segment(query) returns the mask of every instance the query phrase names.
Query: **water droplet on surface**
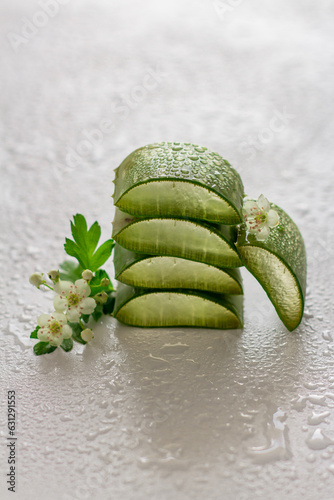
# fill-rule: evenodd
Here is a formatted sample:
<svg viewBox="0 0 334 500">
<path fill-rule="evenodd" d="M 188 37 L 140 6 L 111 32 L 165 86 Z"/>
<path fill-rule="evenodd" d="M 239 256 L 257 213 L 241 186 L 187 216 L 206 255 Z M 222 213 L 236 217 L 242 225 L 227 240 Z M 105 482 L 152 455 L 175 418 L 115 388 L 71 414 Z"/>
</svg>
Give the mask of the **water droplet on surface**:
<svg viewBox="0 0 334 500">
<path fill-rule="evenodd" d="M 306 439 L 306 443 L 309 448 L 313 450 L 322 450 L 328 447 L 329 445 L 334 444 L 334 441 L 329 438 L 329 437 L 325 435 L 322 429 L 318 428 Z"/>
<path fill-rule="evenodd" d="M 27 322 L 31 320 L 31 316 L 29 315 L 22 314 L 18 319 L 19 321 L 23 323 Z"/>
<path fill-rule="evenodd" d="M 160 350 L 164 352 L 162 353 L 169 354 L 178 354 L 183 352 L 189 348 L 189 345 L 179 342 L 175 344 L 168 344 L 168 343 L 163 345 Z"/>
<path fill-rule="evenodd" d="M 104 427 L 94 432 L 90 432 L 86 434 L 85 435 L 85 436 L 88 441 L 92 441 L 96 439 L 97 436 L 108 433 L 112 428 L 112 427 L 108 426 L 110 427 Z"/>
<path fill-rule="evenodd" d="M 327 406 L 326 401 L 326 397 L 331 397 L 328 394 L 324 395 L 319 395 L 299 396 L 292 400 L 292 408 L 298 411 L 302 411 L 306 406 L 307 402 L 308 401 L 313 404 L 321 406 Z"/>
<path fill-rule="evenodd" d="M 316 394 L 313 396 L 308 396 L 307 398 L 310 403 L 321 406 L 327 406 L 326 401 L 326 396 L 321 396 Z"/>
<path fill-rule="evenodd" d="M 30 304 L 26 304 L 24 308 L 25 312 L 34 310 L 35 308 L 36 307 Z"/>
<path fill-rule="evenodd" d="M 322 336 L 324 340 L 331 342 L 333 341 L 333 338 L 331 334 L 327 329 L 326 331 L 322 332 Z"/>
<path fill-rule="evenodd" d="M 306 456 L 306 458 L 307 462 L 312 463 L 314 463 L 316 459 L 316 456 L 312 453 Z"/>
<path fill-rule="evenodd" d="M 65 422 L 70 421 L 74 420 L 73 419 L 70 415 L 62 415 L 60 418 L 60 420 Z"/>
<path fill-rule="evenodd" d="M 157 369 L 165 369 L 169 364 L 169 362 L 163 358 L 154 356 L 150 353 L 145 359 L 146 366 L 150 368 Z"/>
<path fill-rule="evenodd" d="M 307 399 L 310 403 L 322 406 L 327 406 L 326 401 L 326 396 L 318 395 L 311 395 L 307 397 Z"/>
<path fill-rule="evenodd" d="M 118 413 L 114 410 L 110 410 L 105 414 L 106 418 L 110 419 L 118 417 Z"/>
<path fill-rule="evenodd" d="M 291 401 L 292 405 L 292 408 L 298 411 L 302 411 L 306 406 L 307 398 L 303 396 L 297 396 L 299 397 L 295 398 Z"/>
<path fill-rule="evenodd" d="M 304 382 L 304 387 L 307 389 L 312 390 L 316 389 L 318 386 L 318 384 L 310 382 L 306 382 L 305 384 Z"/>
<path fill-rule="evenodd" d="M 31 342 L 30 335 L 25 335 L 19 327 L 14 323 L 9 322 L 7 329 L 5 329 L 4 333 L 8 335 L 13 335 L 15 344 L 19 346 L 23 350 L 31 348 L 33 344 Z"/>
<path fill-rule="evenodd" d="M 324 421 L 330 414 L 329 410 L 325 412 L 319 413 L 314 412 L 309 416 L 307 421 L 309 425 L 318 425 Z"/>
<path fill-rule="evenodd" d="M 267 422 L 267 437 L 268 445 L 257 447 L 251 447 L 248 451 L 249 455 L 253 458 L 254 462 L 262 464 L 271 461 L 289 458 L 292 455 L 288 443 L 288 436 L 287 438 L 288 429 L 285 423 L 287 417 L 285 412 L 279 409 L 272 415 L 272 422 Z"/>
</svg>

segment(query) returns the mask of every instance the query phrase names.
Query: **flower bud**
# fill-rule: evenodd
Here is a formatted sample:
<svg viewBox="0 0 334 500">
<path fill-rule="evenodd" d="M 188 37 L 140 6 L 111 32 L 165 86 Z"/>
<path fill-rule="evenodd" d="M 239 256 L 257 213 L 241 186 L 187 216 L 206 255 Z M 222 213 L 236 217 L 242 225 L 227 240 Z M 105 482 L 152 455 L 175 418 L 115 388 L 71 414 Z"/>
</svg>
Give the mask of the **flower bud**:
<svg viewBox="0 0 334 500">
<path fill-rule="evenodd" d="M 51 280 L 55 283 L 59 281 L 59 271 L 57 270 L 50 270 L 48 273 L 48 275 L 50 279 Z"/>
<path fill-rule="evenodd" d="M 98 294 L 94 296 L 94 298 L 97 303 L 104 304 L 106 303 L 108 299 L 108 295 L 107 293 L 103 291 L 104 292 L 98 293 Z"/>
<path fill-rule="evenodd" d="M 101 286 L 107 287 L 110 283 L 110 280 L 107 278 L 103 278 L 101 281 Z"/>
<path fill-rule="evenodd" d="M 93 280 L 92 279 L 94 276 L 93 272 L 91 270 L 87 269 L 82 272 L 82 278 L 87 281 Z"/>
<path fill-rule="evenodd" d="M 32 285 L 38 288 L 41 287 L 39 286 L 45 282 L 45 281 L 43 277 L 43 273 L 36 273 L 38 272 L 34 273 L 30 276 L 29 281 Z"/>
<path fill-rule="evenodd" d="M 87 328 L 81 332 L 81 336 L 82 338 L 85 342 L 89 342 L 94 338 L 93 331 L 91 329 Z"/>
</svg>

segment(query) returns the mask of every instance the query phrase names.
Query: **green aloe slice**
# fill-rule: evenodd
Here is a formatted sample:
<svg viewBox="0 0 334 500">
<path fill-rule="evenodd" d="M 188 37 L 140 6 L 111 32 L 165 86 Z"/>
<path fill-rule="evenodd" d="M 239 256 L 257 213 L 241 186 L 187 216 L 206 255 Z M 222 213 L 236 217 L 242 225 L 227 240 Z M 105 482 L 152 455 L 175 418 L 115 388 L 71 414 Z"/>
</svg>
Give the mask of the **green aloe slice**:
<svg viewBox="0 0 334 500">
<path fill-rule="evenodd" d="M 129 325 L 143 327 L 162 327 L 185 326 L 226 329 L 242 328 L 243 296 L 229 296 L 191 290 L 175 290 L 143 289 L 135 288 L 119 283 L 117 290 L 116 301 L 113 315 L 120 321 Z"/>
<path fill-rule="evenodd" d="M 306 283 L 306 252 L 304 242 L 299 229 L 286 212 L 272 203 L 271 208 L 277 211 L 280 218 L 280 225 L 272 230 L 265 241 L 257 241 L 254 235 L 247 234 L 246 229 L 242 227 L 237 242 L 237 247 L 243 263 L 263 287 L 285 326 L 291 331 L 297 327 L 302 319 L 304 307 Z"/>
<path fill-rule="evenodd" d="M 155 256 L 135 253 L 124 248 L 116 243 L 114 253 L 115 278 L 122 282 L 135 287 L 154 288 L 189 288 L 210 291 L 215 293 L 238 294 L 243 294 L 241 275 L 239 269 L 223 269 L 204 263 L 181 258 L 163 255 Z"/>
<path fill-rule="evenodd" d="M 190 220 L 169 218 L 152 218 L 138 219 L 116 209 L 115 218 L 113 224 L 113 239 L 123 247 L 135 252 L 153 255 L 166 255 L 188 259 L 206 263 L 222 268 L 228 267 L 238 267 L 242 265 L 234 243 L 236 236 L 236 229 L 231 226 L 216 226 Z"/>
<path fill-rule="evenodd" d="M 163 142 L 142 147 L 136 150 L 127 157 L 116 170 L 115 179 L 114 204 L 123 211 L 136 216 L 150 216 L 177 217 L 204 220 L 221 224 L 239 224 L 242 220 L 242 207 L 244 190 L 240 176 L 232 166 L 218 154 L 210 151 L 206 148 L 186 143 Z"/>
</svg>

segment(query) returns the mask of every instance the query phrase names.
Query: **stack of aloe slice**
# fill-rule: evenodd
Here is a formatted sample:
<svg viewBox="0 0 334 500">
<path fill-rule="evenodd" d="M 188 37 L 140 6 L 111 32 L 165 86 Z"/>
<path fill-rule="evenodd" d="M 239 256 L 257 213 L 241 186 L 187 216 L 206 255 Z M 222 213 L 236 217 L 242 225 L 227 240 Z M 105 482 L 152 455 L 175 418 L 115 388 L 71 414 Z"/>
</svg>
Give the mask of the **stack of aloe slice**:
<svg viewBox="0 0 334 500">
<path fill-rule="evenodd" d="M 116 211 L 113 226 L 113 237 L 116 242 L 114 256 L 115 276 L 119 283 L 116 299 L 114 317 L 127 324 L 146 327 L 189 326 L 226 329 L 243 327 L 243 293 L 241 276 L 238 268 L 245 264 L 260 282 L 267 292 L 283 321 L 289 329 L 294 329 L 301 320 L 304 300 L 306 267 L 305 250 L 299 231 L 288 216 L 278 206 L 285 223 L 284 235 L 275 239 L 275 228 L 266 242 L 259 242 L 246 233 L 243 223 L 243 209 L 244 189 L 240 176 L 230 164 L 218 154 L 201 147 L 187 143 L 171 143 L 163 142 L 139 148 L 127 157 L 116 170 L 114 197 Z M 293 240 L 291 245 L 291 230 L 293 234 Z"/>
</svg>

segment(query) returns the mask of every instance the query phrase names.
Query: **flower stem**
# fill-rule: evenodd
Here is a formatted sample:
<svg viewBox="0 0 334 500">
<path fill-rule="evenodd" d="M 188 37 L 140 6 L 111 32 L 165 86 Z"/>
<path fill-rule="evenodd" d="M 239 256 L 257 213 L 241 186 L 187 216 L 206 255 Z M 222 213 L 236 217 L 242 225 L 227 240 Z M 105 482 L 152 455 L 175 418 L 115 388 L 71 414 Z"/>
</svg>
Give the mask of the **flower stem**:
<svg viewBox="0 0 334 500">
<path fill-rule="evenodd" d="M 46 287 L 53 291 L 55 290 L 45 282 L 41 283 Z"/>
</svg>

